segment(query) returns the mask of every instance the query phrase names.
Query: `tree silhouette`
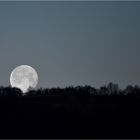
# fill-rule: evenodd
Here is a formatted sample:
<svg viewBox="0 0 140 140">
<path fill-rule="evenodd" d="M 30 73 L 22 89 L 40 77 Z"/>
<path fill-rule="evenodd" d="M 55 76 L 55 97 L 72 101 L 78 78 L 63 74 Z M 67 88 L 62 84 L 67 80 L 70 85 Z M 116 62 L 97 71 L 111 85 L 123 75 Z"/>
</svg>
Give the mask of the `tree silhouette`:
<svg viewBox="0 0 140 140">
<path fill-rule="evenodd" d="M 88 85 L 82 86 L 77 86 L 75 87 L 71 86 L 64 88 L 56 87 L 58 88 L 43 88 L 45 89 L 40 88 L 35 90 L 34 89 L 30 89 L 25 95 L 26 96 L 32 96 L 36 97 L 41 96 L 72 96 L 70 95 L 79 96 L 88 96 L 92 95 L 96 96 L 100 96 L 119 95 L 117 96 L 121 95 L 128 96 L 126 95 L 137 96 L 135 95 L 139 96 L 140 94 L 140 87 L 136 85 L 136 86 L 129 85 L 124 89 L 120 89 L 118 85 L 119 84 L 110 83 L 107 85 L 102 86 L 98 89 L 97 89 Z M 21 90 L 17 88 L 13 88 L 9 86 L 10 87 L 2 87 L 4 86 L 0 87 L 0 96 L 22 96 L 24 95 Z"/>
<path fill-rule="evenodd" d="M 11 97 L 18 96 L 22 96 L 23 95 L 21 90 L 20 89 L 15 87 L 13 88 L 12 89 L 9 85 L 9 87 L 0 87 L 0 96 L 6 96 Z"/>
<path fill-rule="evenodd" d="M 64 88 L 56 87 L 58 88 L 40 88 L 35 90 L 31 89 L 24 95 L 21 90 L 17 88 L 7 87 L 0 87 L 0 126 L 0 138 L 20 138 L 24 136 L 24 138 L 116 138 L 120 138 L 122 134 L 124 138 L 128 138 L 128 136 L 140 138 L 139 130 L 136 126 L 140 127 L 140 87 L 128 85 L 125 89 L 120 89 L 118 85 L 113 83 L 108 84 L 97 88 L 87 85 L 83 86 L 71 86 Z"/>
</svg>

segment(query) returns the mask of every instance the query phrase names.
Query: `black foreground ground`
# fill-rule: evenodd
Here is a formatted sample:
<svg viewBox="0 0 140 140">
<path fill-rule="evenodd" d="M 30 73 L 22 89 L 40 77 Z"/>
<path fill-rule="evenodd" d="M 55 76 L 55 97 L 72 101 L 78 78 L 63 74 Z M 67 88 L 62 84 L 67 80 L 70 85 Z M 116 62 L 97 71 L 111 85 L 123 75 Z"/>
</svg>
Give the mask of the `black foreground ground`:
<svg viewBox="0 0 140 140">
<path fill-rule="evenodd" d="M 81 95 L 76 96 L 76 95 L 64 95 L 60 96 L 30 97 L 23 96 L 7 97 L 0 97 L 0 138 L 140 138 L 140 96 L 119 96 L 115 95 L 113 96 Z"/>
</svg>

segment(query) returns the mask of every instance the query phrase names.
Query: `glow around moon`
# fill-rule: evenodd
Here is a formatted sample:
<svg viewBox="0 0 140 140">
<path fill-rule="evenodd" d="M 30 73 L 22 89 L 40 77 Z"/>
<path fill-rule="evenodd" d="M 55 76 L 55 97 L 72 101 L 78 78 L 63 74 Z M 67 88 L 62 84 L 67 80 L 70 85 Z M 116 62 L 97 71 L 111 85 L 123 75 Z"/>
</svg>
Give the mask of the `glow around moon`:
<svg viewBox="0 0 140 140">
<path fill-rule="evenodd" d="M 30 66 L 26 65 L 22 65 L 17 67 L 11 72 L 10 79 L 10 83 L 12 87 L 15 87 L 21 89 L 23 93 L 26 93 L 30 88 L 33 89 L 37 86 L 38 80 L 38 75 L 36 71 Z"/>
</svg>

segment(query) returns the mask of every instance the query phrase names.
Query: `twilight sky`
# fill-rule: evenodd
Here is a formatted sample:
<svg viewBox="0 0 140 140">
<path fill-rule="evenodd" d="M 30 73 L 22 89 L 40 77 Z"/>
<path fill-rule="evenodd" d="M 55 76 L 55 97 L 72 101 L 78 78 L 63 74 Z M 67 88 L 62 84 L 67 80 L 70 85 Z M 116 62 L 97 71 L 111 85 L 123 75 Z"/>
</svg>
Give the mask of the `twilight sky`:
<svg viewBox="0 0 140 140">
<path fill-rule="evenodd" d="M 121 88 L 129 84 L 135 84 L 140 85 L 140 2 L 100 2 L 95 1 L 89 2 L 47 2 L 4 2 L 0 1 L 0 85 L 9 86 L 9 81 L 10 73 L 16 66 L 24 64 L 30 65 L 37 70 L 39 77 L 39 82 L 38 87 L 55 87 L 59 86 L 61 87 L 73 85 L 85 85 L 85 84 L 97 87 L 113 82 L 118 83 Z"/>
</svg>

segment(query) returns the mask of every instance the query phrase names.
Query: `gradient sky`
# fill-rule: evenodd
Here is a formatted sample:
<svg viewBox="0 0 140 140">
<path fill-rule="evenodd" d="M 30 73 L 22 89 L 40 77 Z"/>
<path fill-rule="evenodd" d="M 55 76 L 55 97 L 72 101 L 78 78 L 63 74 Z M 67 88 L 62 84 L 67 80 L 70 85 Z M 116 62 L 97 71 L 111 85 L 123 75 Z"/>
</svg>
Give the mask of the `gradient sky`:
<svg viewBox="0 0 140 140">
<path fill-rule="evenodd" d="M 9 86 L 9 79 L 11 71 L 18 65 L 26 64 L 33 67 L 37 70 L 39 77 L 39 82 L 38 87 L 55 87 L 59 86 L 61 87 L 73 85 L 89 85 L 97 87 L 101 86 L 110 82 L 118 83 L 121 88 L 129 84 L 140 85 L 140 2 L 85 2 L 7 2 L 1 2 L 0 3 L 0 85 Z"/>
</svg>

